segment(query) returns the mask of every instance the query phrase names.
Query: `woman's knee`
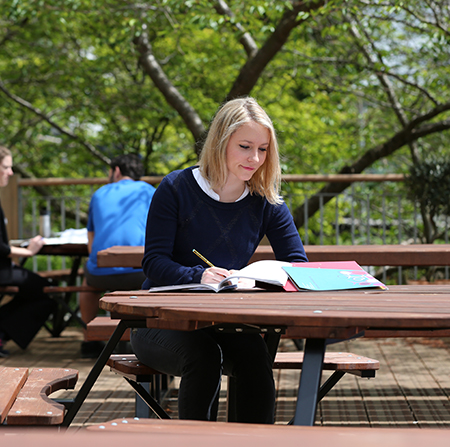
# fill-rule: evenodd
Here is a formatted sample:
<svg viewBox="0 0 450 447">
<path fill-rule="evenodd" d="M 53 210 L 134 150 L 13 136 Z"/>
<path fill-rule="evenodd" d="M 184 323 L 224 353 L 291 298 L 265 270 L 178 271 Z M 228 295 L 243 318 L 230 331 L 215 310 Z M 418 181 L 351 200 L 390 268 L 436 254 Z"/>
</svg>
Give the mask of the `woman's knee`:
<svg viewBox="0 0 450 447">
<path fill-rule="evenodd" d="M 220 348 L 214 340 L 206 334 L 199 331 L 188 332 L 152 329 L 140 329 L 132 331 L 131 342 L 133 350 L 137 356 L 142 362 L 162 371 L 175 375 L 180 376 L 191 373 L 196 373 L 207 374 L 215 372 L 221 373 L 222 363 L 222 353 Z"/>
</svg>

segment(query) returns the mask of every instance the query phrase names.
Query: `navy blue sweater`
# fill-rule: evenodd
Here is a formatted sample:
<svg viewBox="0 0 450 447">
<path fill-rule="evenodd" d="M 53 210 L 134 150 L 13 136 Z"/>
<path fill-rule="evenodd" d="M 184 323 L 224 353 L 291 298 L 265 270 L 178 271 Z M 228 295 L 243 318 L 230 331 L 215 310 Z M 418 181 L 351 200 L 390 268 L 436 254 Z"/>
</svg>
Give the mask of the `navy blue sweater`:
<svg viewBox="0 0 450 447">
<path fill-rule="evenodd" d="M 193 176 L 192 167 L 181 171 L 174 171 L 164 178 L 154 194 L 149 211 L 146 230 L 145 252 L 142 263 L 144 272 L 148 278 L 143 285 L 144 289 L 157 285 L 166 285 L 190 283 L 199 283 L 204 270 L 208 267 L 192 252 L 194 248 L 216 266 L 228 269 L 241 269 L 247 264 L 261 240 L 266 234 L 274 251 L 276 259 L 291 262 L 303 262 L 307 260 L 303 245 L 286 204 L 272 205 L 263 197 L 256 195 L 248 195 L 238 202 L 226 203 L 216 201 L 203 192 Z"/>
</svg>

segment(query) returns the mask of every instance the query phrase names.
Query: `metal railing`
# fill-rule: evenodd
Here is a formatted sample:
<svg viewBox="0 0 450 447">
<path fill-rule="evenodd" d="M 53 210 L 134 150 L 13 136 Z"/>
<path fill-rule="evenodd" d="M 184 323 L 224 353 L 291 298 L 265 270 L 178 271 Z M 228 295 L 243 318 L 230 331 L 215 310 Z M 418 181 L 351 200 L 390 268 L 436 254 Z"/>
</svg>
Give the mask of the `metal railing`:
<svg viewBox="0 0 450 447">
<path fill-rule="evenodd" d="M 327 194 L 319 195 L 319 210 L 310 218 L 308 212 L 309 194 L 294 194 L 285 190 L 284 198 L 291 210 L 304 203 L 304 226 L 299 230 L 304 243 L 321 245 L 364 244 L 386 244 L 423 243 L 423 222 L 418 206 L 405 196 L 397 193 L 392 193 L 392 189 L 383 190 L 383 179 L 389 182 L 402 181 L 403 176 L 345 175 L 345 181 L 357 181 L 341 194 Z M 20 180 L 18 193 L 19 237 L 26 238 L 38 233 L 39 213 L 42 207 L 50 212 L 53 232 L 62 231 L 68 228 L 80 228 L 86 226 L 90 198 L 95 189 L 105 183 L 107 179 L 90 179 L 73 182 L 67 179 L 41 179 L 40 182 L 48 187 L 52 186 L 60 188 L 58 194 L 43 197 L 31 194 L 31 187 L 36 185 L 36 180 Z M 284 185 L 294 182 L 311 182 L 342 181 L 342 176 L 284 176 L 283 181 Z M 441 236 L 437 241 L 448 243 L 449 227 L 449 219 L 444 215 L 435 220 Z M 75 184 L 84 186 L 82 193 L 64 194 L 64 189 Z M 362 181 L 380 182 L 375 191 L 358 187 Z M 149 183 L 158 184 L 162 177 L 145 178 Z M 448 279 L 448 268 L 444 276 Z"/>
</svg>

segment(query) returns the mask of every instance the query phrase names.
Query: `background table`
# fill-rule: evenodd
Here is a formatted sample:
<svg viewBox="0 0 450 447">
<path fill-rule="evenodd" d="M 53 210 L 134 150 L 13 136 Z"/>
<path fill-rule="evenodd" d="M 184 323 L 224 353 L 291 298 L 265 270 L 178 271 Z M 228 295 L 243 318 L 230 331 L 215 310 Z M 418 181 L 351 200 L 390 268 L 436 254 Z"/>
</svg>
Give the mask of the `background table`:
<svg viewBox="0 0 450 447">
<path fill-rule="evenodd" d="M 354 261 L 363 266 L 450 266 L 450 244 L 413 244 L 410 245 L 304 245 L 309 261 L 314 262 L 337 261 Z M 115 246 L 105 250 L 99 251 L 97 255 L 97 262 L 99 267 L 129 267 L 140 268 L 145 247 Z M 275 259 L 271 245 L 260 245 L 251 259 L 249 263 L 265 259 Z"/>
<path fill-rule="evenodd" d="M 71 320 L 76 319 L 82 326 L 85 323 L 78 317 L 78 305 L 70 306 L 73 293 L 69 288 L 75 285 L 79 273 L 79 269 L 83 258 L 89 255 L 87 243 L 57 243 L 45 244 L 37 254 L 51 256 L 66 256 L 71 258 L 71 265 L 67 272 L 63 270 L 38 271 L 37 273 L 46 278 L 52 278 L 54 282 L 64 280 L 67 285 L 67 291 L 55 296 L 58 306 L 52 316 L 51 327 L 47 324 L 45 326 L 52 336 L 59 336 L 63 330 L 67 327 Z M 25 240 L 17 240 L 15 241 L 10 241 L 11 245 L 20 246 Z M 25 266 L 25 264 L 29 258 L 23 258 L 21 265 Z"/>
</svg>

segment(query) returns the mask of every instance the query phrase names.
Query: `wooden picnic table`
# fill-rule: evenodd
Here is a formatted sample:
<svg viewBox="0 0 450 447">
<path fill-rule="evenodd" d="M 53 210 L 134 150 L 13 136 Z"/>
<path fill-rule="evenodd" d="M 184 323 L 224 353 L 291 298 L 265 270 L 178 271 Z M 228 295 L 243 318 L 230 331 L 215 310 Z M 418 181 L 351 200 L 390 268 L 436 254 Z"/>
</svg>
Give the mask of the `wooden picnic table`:
<svg viewBox="0 0 450 447">
<path fill-rule="evenodd" d="M 363 266 L 450 266 L 450 244 L 420 244 L 404 245 L 305 245 L 305 250 L 310 262 L 339 261 L 354 261 Z M 140 268 L 144 250 L 143 246 L 115 246 L 105 250 L 99 251 L 97 255 L 97 263 L 99 267 L 129 267 Z M 275 259 L 270 245 L 260 245 L 257 249 L 250 262 L 266 259 Z"/>
<path fill-rule="evenodd" d="M 53 242 L 43 245 L 37 255 L 58 256 L 70 257 L 71 261 L 70 269 L 50 270 L 41 271 L 37 273 L 46 278 L 50 278 L 55 281 L 54 284 L 58 281 L 64 281 L 66 285 L 58 288 L 52 287 L 54 291 L 58 305 L 57 311 L 52 314 L 52 327 L 46 326 L 50 333 L 54 336 L 59 336 L 72 320 L 77 320 L 83 327 L 85 324 L 78 315 L 78 304 L 72 309 L 71 300 L 72 294 L 80 289 L 80 287 L 75 286 L 77 278 L 83 271 L 81 265 L 83 257 L 89 256 L 88 246 L 87 243 L 67 243 L 63 238 L 59 244 L 57 238 L 52 238 Z M 11 245 L 21 246 L 26 240 L 10 241 Z M 29 258 L 23 258 L 21 266 L 25 266 Z M 51 293 L 48 289 L 45 293 Z M 69 318 L 66 317 L 69 313 Z"/>
<path fill-rule="evenodd" d="M 271 292 L 256 290 L 221 293 L 149 293 L 145 291 L 115 292 L 105 295 L 100 301 L 100 307 L 110 312 L 112 318 L 121 320 L 90 374 L 78 394 L 65 422 L 69 424 L 92 387 L 118 341 L 128 327 L 142 327 L 184 330 L 193 330 L 214 325 L 217 330 L 257 331 L 265 335 L 270 352 L 274 357 L 282 332 L 292 338 L 305 338 L 304 360 L 297 400 L 297 407 L 294 420 L 295 425 L 310 425 L 314 423 L 324 355 L 329 340 L 343 340 L 358 336 L 385 337 L 387 333 L 396 337 L 422 336 L 427 337 L 450 336 L 450 286 L 410 286 L 392 286 L 389 290 L 371 289 L 325 292 Z"/>
</svg>

